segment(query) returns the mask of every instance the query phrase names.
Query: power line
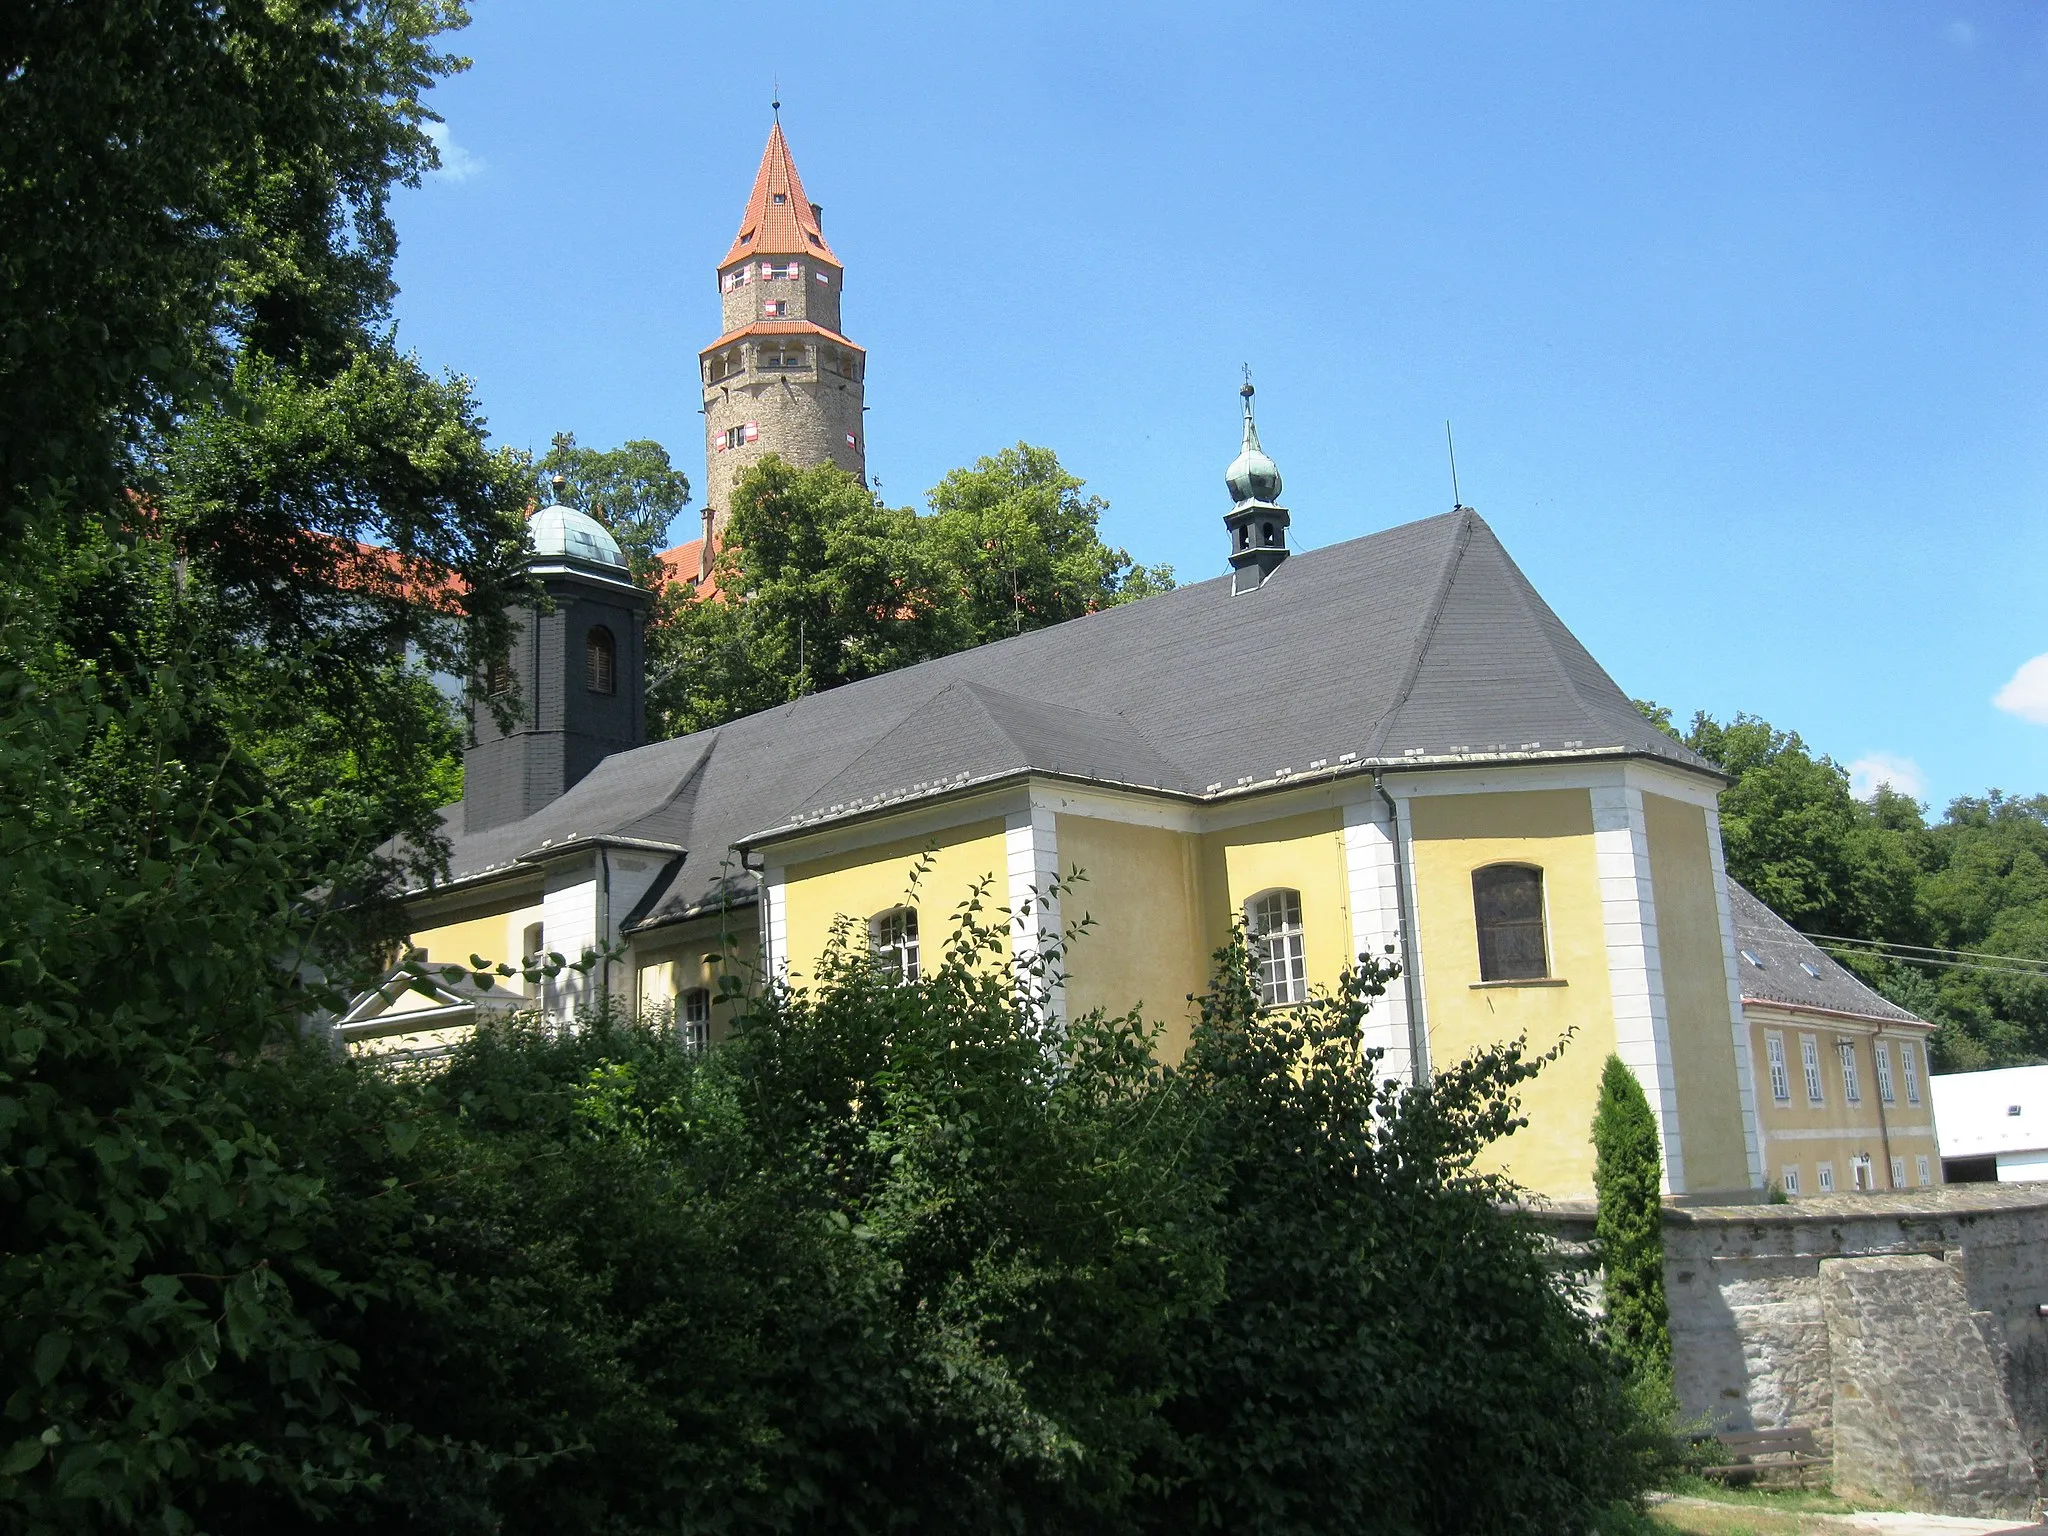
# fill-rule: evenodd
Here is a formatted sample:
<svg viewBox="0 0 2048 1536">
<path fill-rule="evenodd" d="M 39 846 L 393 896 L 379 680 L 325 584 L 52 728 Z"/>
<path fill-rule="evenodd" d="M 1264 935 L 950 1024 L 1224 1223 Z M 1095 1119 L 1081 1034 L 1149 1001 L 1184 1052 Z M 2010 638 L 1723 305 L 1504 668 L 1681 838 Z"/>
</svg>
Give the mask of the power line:
<svg viewBox="0 0 2048 1536">
<path fill-rule="evenodd" d="M 1860 949 L 1839 949 L 1840 954 L 1873 956 L 1879 958 L 1896 958 L 1902 963 L 1958 969 L 1976 973 L 2014 976 L 2037 980 L 2048 980 L 2048 970 L 2034 970 L 1985 965 L 1977 962 L 1943 960 L 1930 957 L 1889 957 L 1875 951 Z"/>
<path fill-rule="evenodd" d="M 2032 966 L 2048 966 L 2048 959 L 2004 955 L 1947 948 L 1906 944 L 1897 942 L 1808 933 L 1802 932 L 1802 936 L 1818 942 L 1831 944 L 1857 946 L 1880 951 L 1891 950 L 1914 951 L 1931 956 L 1956 956 L 1971 960 L 1986 960 Z"/>
</svg>

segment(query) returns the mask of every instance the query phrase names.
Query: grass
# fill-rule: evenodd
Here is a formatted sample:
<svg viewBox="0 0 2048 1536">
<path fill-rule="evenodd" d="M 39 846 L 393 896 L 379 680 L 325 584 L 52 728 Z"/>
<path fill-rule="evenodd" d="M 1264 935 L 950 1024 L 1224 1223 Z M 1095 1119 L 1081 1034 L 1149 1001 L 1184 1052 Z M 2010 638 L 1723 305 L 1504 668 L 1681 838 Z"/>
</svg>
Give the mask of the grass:
<svg viewBox="0 0 2048 1536">
<path fill-rule="evenodd" d="M 1887 1507 L 1879 1504 L 1839 1496 L 1824 1486 L 1803 1489 L 1732 1487 L 1694 1477 L 1675 1478 L 1665 1492 L 1681 1502 L 1658 1503 L 1641 1516 L 1618 1510 L 1600 1527 L 1600 1536 L 1824 1536 L 1838 1536 L 1841 1528 L 1825 1518 Z"/>
</svg>

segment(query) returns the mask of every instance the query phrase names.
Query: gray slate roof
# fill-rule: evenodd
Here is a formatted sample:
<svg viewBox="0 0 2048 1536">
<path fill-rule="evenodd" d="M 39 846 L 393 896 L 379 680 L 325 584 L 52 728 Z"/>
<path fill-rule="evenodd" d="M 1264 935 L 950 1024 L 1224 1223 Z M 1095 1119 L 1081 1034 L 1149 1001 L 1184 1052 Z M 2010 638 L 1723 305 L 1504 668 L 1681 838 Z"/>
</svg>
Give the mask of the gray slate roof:
<svg viewBox="0 0 2048 1536">
<path fill-rule="evenodd" d="M 1789 1007 L 1809 1007 L 1885 1021 L 1924 1022 L 1872 989 L 1790 925 L 1750 891 L 1731 878 L 1729 891 L 1737 948 L 1761 960 L 1761 967 L 1739 952 L 1737 966 L 1743 1000 Z M 1811 966 L 1818 976 L 1811 974 L 1802 966 Z"/>
<path fill-rule="evenodd" d="M 1226 576 L 824 692 L 704 732 L 616 754 L 534 817 L 466 838 L 451 807 L 452 877 L 462 880 L 508 864 L 544 843 L 596 836 L 640 837 L 688 849 L 683 870 L 640 921 L 677 918 L 720 899 L 730 847 L 759 833 L 814 824 L 1031 770 L 1150 788 L 1194 798 L 1227 796 L 1313 774 L 1465 761 L 1634 754 L 1713 772 L 1687 749 L 1650 725 L 1540 598 L 1477 513 L 1464 509 L 1292 557 L 1258 591 L 1234 597 Z"/>
</svg>

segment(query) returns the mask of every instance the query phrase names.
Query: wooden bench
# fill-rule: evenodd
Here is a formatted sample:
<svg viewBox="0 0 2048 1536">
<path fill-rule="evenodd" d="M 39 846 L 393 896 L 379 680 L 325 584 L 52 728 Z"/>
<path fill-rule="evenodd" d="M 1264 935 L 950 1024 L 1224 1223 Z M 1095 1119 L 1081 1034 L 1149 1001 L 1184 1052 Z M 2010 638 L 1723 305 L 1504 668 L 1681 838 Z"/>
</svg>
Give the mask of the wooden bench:
<svg viewBox="0 0 2048 1536">
<path fill-rule="evenodd" d="M 1738 1477 L 1755 1478 L 1767 1473 L 1783 1471 L 1794 1473 L 1803 1488 L 1808 1469 L 1830 1465 L 1831 1458 L 1822 1455 L 1810 1428 L 1776 1428 L 1719 1434 L 1714 1437 L 1728 1459 L 1728 1464 L 1703 1468 L 1703 1475 L 1728 1480 Z"/>
</svg>

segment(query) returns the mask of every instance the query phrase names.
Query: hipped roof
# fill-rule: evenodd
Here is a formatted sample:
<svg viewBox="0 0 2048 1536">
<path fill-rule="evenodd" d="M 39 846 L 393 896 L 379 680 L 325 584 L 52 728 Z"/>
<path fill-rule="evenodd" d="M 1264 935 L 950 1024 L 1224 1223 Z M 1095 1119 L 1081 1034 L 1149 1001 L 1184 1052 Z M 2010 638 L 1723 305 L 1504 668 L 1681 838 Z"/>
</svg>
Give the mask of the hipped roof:
<svg viewBox="0 0 2048 1536">
<path fill-rule="evenodd" d="M 1337 772 L 1499 760 L 1632 754 L 1711 774 L 1703 760 L 1649 723 L 1540 598 L 1478 514 L 1463 509 L 1286 560 L 1259 590 L 1235 597 L 1225 576 L 830 690 L 700 733 L 615 754 L 534 817 L 466 837 L 451 806 L 452 875 L 459 880 L 509 866 L 543 844 L 596 836 L 642 837 L 688 849 L 683 869 L 645 916 L 659 922 L 753 889 L 737 872 L 736 845 L 1032 772 L 1140 787 L 1195 801 L 1222 799 Z"/>
</svg>

